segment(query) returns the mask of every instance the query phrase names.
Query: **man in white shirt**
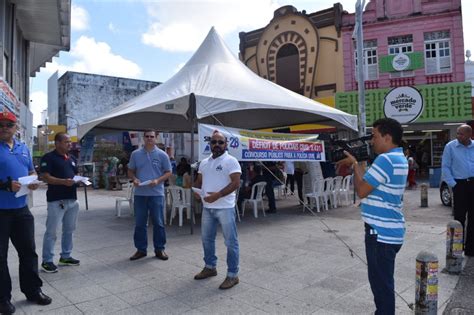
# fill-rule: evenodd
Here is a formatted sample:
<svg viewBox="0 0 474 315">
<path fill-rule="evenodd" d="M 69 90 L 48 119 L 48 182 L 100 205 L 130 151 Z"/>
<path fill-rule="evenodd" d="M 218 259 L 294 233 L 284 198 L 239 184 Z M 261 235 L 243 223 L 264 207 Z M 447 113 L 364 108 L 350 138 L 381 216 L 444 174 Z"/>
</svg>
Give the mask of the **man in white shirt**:
<svg viewBox="0 0 474 315">
<path fill-rule="evenodd" d="M 227 248 L 227 264 L 228 266 L 227 275 L 224 281 L 219 287 L 221 289 L 229 289 L 239 283 L 238 273 L 239 269 L 239 248 L 236 221 L 235 220 L 235 191 L 240 187 L 240 182 L 241 168 L 236 158 L 232 157 L 226 152 L 227 144 L 227 140 L 225 136 L 218 132 L 214 132 L 211 137 L 210 143 L 212 155 L 201 162 L 199 166 L 198 175 L 194 187 L 201 188 L 203 203 L 203 209 L 201 227 L 202 241 L 203 245 L 205 266 L 201 272 L 195 275 L 194 279 L 199 280 L 208 278 L 217 275 L 216 264 L 217 266 L 217 258 L 215 254 L 215 242 L 217 226 L 220 223 Z"/>
</svg>

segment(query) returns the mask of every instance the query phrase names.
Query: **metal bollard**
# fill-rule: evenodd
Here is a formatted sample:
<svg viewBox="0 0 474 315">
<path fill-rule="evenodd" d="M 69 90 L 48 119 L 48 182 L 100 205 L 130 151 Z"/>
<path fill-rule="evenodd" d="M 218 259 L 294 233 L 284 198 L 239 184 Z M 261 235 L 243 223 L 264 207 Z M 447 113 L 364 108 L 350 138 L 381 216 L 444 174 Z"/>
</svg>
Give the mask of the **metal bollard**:
<svg viewBox="0 0 474 315">
<path fill-rule="evenodd" d="M 428 185 L 426 184 L 421 184 L 420 186 L 421 204 L 420 206 L 423 207 L 428 207 Z"/>
<path fill-rule="evenodd" d="M 458 274 L 462 271 L 463 253 L 463 229 L 462 225 L 459 221 L 453 220 L 447 224 L 446 245 L 446 268 L 442 271 L 451 274 Z"/>
<path fill-rule="evenodd" d="M 421 251 L 416 258 L 416 279 L 415 302 L 415 314 L 437 314 L 438 290 L 438 259 L 435 254 L 425 251 Z"/>
</svg>

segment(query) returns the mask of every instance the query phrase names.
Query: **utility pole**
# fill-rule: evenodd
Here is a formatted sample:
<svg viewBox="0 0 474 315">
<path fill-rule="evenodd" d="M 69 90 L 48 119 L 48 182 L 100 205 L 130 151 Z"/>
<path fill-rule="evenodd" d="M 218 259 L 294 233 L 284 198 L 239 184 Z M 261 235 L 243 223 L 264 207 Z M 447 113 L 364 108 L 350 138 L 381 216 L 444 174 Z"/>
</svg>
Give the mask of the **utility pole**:
<svg viewBox="0 0 474 315">
<path fill-rule="evenodd" d="M 363 47 L 364 43 L 363 38 L 363 10 L 365 6 L 365 0 L 357 0 L 355 8 L 356 9 L 355 18 L 355 25 L 354 32 L 352 37 L 356 39 L 357 59 L 358 91 L 359 113 L 359 136 L 362 137 L 366 135 L 366 120 L 365 97 L 365 86 L 364 63 L 364 56 Z"/>
</svg>

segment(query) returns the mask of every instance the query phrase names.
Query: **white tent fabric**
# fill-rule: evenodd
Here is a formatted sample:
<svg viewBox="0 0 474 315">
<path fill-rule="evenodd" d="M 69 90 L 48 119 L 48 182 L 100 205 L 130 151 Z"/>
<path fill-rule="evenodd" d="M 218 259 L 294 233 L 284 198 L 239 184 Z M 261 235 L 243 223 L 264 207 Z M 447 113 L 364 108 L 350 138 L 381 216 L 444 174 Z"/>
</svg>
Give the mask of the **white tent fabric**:
<svg viewBox="0 0 474 315">
<path fill-rule="evenodd" d="M 357 131 L 357 117 L 317 102 L 291 91 L 260 77 L 245 66 L 230 50 L 216 31 L 212 28 L 203 43 L 182 69 L 166 82 L 133 99 L 126 102 L 101 117 L 80 125 L 78 129 L 78 135 L 81 139 L 86 133 L 94 128 L 100 128 L 122 130 L 142 130 L 150 128 L 171 132 L 190 132 L 192 125 L 193 110 L 190 105 L 191 94 L 195 96 L 197 122 L 249 129 L 267 128 L 307 123 L 322 123 L 332 125 L 342 125 Z"/>
</svg>

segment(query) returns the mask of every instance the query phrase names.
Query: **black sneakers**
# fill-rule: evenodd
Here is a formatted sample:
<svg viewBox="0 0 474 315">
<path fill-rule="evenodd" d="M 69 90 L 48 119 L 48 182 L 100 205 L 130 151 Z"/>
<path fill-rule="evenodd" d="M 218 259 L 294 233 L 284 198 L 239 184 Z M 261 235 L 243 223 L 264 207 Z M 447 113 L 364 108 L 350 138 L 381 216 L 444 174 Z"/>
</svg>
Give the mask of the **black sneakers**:
<svg viewBox="0 0 474 315">
<path fill-rule="evenodd" d="M 43 262 L 41 265 L 42 270 L 47 273 L 54 273 L 58 272 L 58 269 L 56 265 L 52 262 Z"/>
<path fill-rule="evenodd" d="M 60 258 L 59 263 L 60 266 L 76 266 L 80 265 L 80 261 L 71 257 L 67 258 Z"/>
<path fill-rule="evenodd" d="M 62 266 L 76 266 L 80 265 L 80 261 L 71 257 L 67 258 L 60 258 L 59 261 L 59 265 Z M 41 265 L 42 270 L 47 273 L 54 273 L 58 272 L 58 269 L 56 265 L 52 262 L 43 262 Z"/>
</svg>

